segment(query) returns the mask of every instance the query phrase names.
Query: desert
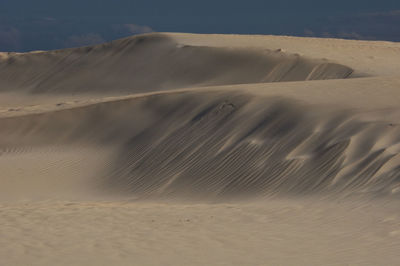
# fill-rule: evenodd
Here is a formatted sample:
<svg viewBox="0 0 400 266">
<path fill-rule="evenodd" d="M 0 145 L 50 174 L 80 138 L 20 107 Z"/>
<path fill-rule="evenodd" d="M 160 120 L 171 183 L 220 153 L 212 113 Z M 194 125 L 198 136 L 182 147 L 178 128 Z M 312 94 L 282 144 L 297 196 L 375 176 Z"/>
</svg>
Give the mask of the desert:
<svg viewBox="0 0 400 266">
<path fill-rule="evenodd" d="M 395 42 L 261 35 L 192 34 L 185 33 L 147 33 L 92 46 L 46 51 L 0 54 L 0 265 L 399 265 L 400 243 L 400 44 Z"/>
</svg>

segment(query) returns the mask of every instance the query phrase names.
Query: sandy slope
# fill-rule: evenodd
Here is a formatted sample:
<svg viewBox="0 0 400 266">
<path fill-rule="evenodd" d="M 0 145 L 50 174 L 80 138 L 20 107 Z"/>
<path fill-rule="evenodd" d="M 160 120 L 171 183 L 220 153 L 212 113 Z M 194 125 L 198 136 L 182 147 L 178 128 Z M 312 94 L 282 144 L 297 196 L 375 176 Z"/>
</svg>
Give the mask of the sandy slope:
<svg viewBox="0 0 400 266">
<path fill-rule="evenodd" d="M 396 252 L 400 249 L 398 203 L 400 188 L 400 92 L 400 45 L 396 43 L 266 36 L 167 34 L 150 34 L 115 41 L 104 45 L 56 51 L 0 55 L 0 244 L 0 265 L 205 265 L 395 265 L 399 263 Z"/>
</svg>

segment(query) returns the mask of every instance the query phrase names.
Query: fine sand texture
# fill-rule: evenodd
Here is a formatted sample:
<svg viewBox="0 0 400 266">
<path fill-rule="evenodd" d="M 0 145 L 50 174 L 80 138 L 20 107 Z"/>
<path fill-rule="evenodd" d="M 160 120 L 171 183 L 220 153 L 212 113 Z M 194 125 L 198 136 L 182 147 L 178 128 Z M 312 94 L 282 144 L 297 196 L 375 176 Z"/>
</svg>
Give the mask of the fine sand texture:
<svg viewBox="0 0 400 266">
<path fill-rule="evenodd" d="M 52 51 L 24 53 L 0 53 L 0 265 L 399 265 L 400 235 L 400 43 L 288 37 L 283 36 L 203 35 L 177 33 L 152 33 L 127 38 L 95 46 Z"/>
</svg>

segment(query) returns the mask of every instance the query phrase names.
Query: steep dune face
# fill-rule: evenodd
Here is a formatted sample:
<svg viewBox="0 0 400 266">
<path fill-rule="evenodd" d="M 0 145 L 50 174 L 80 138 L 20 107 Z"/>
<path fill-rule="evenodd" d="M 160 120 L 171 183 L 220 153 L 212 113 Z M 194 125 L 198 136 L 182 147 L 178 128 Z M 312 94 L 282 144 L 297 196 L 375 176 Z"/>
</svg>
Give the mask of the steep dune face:
<svg viewBox="0 0 400 266">
<path fill-rule="evenodd" d="M 0 60 L 0 91 L 44 93 L 59 93 L 63 94 L 74 93 L 125 93 L 154 91 L 175 88 L 216 85 L 307 80 L 345 78 L 350 76 L 353 70 L 346 66 L 322 60 L 304 58 L 297 55 L 286 54 L 279 50 L 272 51 L 266 49 L 232 48 L 180 45 L 166 35 L 158 34 L 149 34 L 120 40 L 98 46 L 38 53 L 10 55 Z"/>
<path fill-rule="evenodd" d="M 191 93 L 187 92 L 155 95 L 101 103 L 82 107 L 26 116 L 2 119 L 0 132 L 2 151 L 6 154 L 12 152 L 12 146 L 17 150 L 36 149 L 45 147 L 80 146 L 114 148 L 115 152 L 101 168 L 102 174 L 91 180 L 92 185 L 111 195 L 115 193 L 138 198 L 230 199 L 235 199 L 282 195 L 358 195 L 371 196 L 396 195 L 400 187 L 400 169 L 397 163 L 399 159 L 400 127 L 383 121 L 363 122 L 351 111 L 325 111 L 319 107 L 312 107 L 284 98 L 256 97 L 250 94 L 213 92 Z"/>
<path fill-rule="evenodd" d="M 340 194 L 390 195 L 398 190 L 400 183 L 400 168 L 395 164 L 398 160 L 398 152 L 390 149 L 399 143 L 400 128 L 383 122 L 367 123 L 353 119 L 351 113 L 337 113 L 314 115 L 320 110 L 299 106 L 294 102 L 278 99 L 252 99 L 242 95 L 226 97 L 219 97 L 210 101 L 188 121 L 183 121 L 174 130 L 168 129 L 169 121 L 182 121 L 178 116 L 168 117 L 165 125 L 157 123 L 131 139 L 124 147 L 121 154 L 116 160 L 115 168 L 109 179 L 136 195 L 146 197 L 158 196 L 208 199 L 213 198 L 237 198 L 277 195 Z M 374 145 L 380 138 L 392 138 L 385 146 Z M 392 159 L 395 163 L 389 166 Z"/>
</svg>

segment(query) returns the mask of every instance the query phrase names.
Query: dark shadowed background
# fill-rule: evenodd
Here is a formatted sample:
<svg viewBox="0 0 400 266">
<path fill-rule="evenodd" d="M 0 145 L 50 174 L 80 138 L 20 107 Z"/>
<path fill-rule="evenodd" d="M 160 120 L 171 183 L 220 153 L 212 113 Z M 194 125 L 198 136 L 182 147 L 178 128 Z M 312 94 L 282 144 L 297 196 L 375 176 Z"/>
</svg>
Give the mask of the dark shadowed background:
<svg viewBox="0 0 400 266">
<path fill-rule="evenodd" d="M 23 51 L 56 49 L 95 44 L 135 34 L 157 31 L 208 33 L 269 34 L 344 38 L 357 39 L 400 41 L 400 0 L 383 0 L 379 1 L 351 0 L 320 1 L 310 0 L 249 0 L 245 1 L 231 0 L 204 0 L 200 1 L 164 0 L 150 0 L 144 1 L 130 0 L 68 0 L 0 0 L 0 51 Z"/>
</svg>

